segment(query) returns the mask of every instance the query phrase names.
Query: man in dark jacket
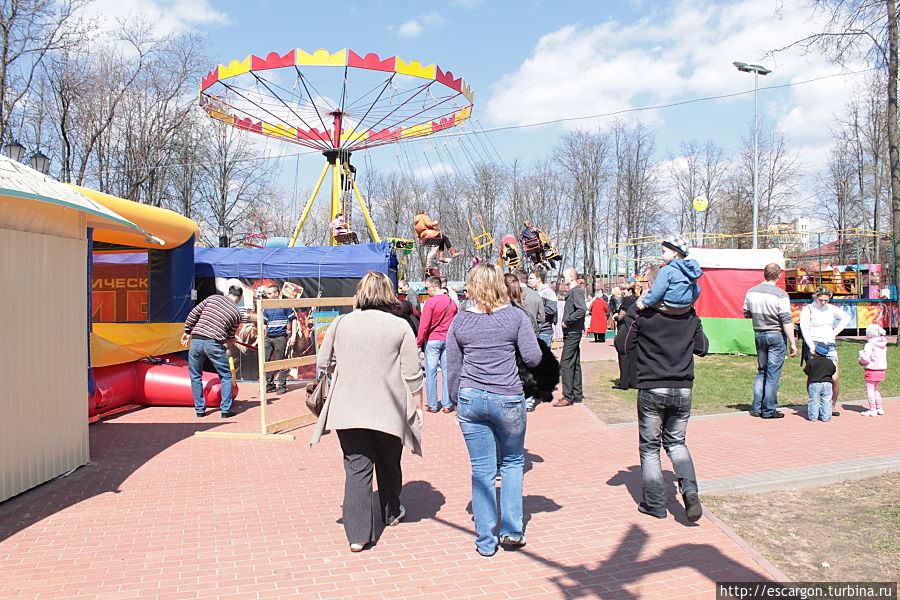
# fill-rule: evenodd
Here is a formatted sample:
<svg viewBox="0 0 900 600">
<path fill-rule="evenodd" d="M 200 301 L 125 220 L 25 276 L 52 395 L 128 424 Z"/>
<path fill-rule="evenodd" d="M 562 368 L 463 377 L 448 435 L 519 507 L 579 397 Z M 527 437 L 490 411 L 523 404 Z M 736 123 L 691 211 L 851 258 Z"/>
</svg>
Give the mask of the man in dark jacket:
<svg viewBox="0 0 900 600">
<path fill-rule="evenodd" d="M 563 329 L 563 346 L 560 362 L 560 372 L 563 388 L 563 397 L 552 404 L 555 407 L 566 407 L 583 400 L 582 377 L 580 358 L 580 342 L 584 331 L 585 319 L 587 308 L 584 289 L 578 283 L 578 276 L 575 269 L 569 268 L 563 272 L 564 282 L 570 287 L 566 298 L 561 322 Z"/>
<path fill-rule="evenodd" d="M 660 463 L 660 444 L 664 447 L 673 465 L 684 502 L 688 520 L 695 523 L 702 515 L 694 466 L 685 440 L 687 423 L 690 417 L 694 374 L 694 355 L 705 356 L 708 350 L 708 340 L 704 334 L 700 320 L 693 309 L 683 315 L 668 315 L 649 308 L 638 312 L 626 335 L 625 350 L 636 360 L 637 370 L 639 438 L 643 488 L 643 499 L 637 510 L 660 519 L 667 517 L 665 486 Z"/>
</svg>

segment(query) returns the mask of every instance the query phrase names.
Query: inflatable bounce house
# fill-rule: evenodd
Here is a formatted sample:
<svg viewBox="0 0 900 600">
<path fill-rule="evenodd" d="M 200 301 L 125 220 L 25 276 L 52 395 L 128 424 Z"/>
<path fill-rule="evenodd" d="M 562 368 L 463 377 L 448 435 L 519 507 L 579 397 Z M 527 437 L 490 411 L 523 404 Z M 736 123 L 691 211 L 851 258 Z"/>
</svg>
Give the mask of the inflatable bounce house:
<svg viewBox="0 0 900 600">
<path fill-rule="evenodd" d="M 195 268 L 197 301 L 215 293 L 225 293 L 230 286 L 239 285 L 244 289 L 243 310 L 251 310 L 253 298 L 261 296 L 266 288 L 274 285 L 280 289 L 282 298 L 350 297 L 354 295 L 357 283 L 366 272 L 376 271 L 388 274 L 396 287 L 398 261 L 390 243 L 386 241 L 378 243 L 313 247 L 253 248 L 195 248 Z M 287 357 L 292 358 L 313 355 L 327 325 L 339 314 L 337 310 L 296 309 L 298 332 L 293 345 L 287 349 Z M 239 327 L 234 344 L 227 345 L 229 356 L 234 360 L 236 380 L 258 380 L 257 330 L 254 322 L 246 322 Z M 304 380 L 314 378 L 314 365 L 291 370 L 290 378 Z"/>
<path fill-rule="evenodd" d="M 184 320 L 193 306 L 192 292 L 194 281 L 194 245 L 199 230 L 192 220 L 171 211 L 137 203 L 73 185 L 78 192 L 132 221 L 153 235 L 151 239 L 139 234 L 97 228 L 93 231 L 92 258 L 89 265 L 91 288 L 89 302 L 90 326 L 88 415 L 92 418 L 129 405 L 193 405 L 193 398 L 185 360 L 167 355 L 185 350 L 180 343 Z M 207 406 L 219 406 L 219 376 L 204 373 L 204 390 Z"/>
<path fill-rule="evenodd" d="M 781 249 L 759 249 L 755 250 L 733 249 L 690 248 L 688 257 L 697 261 L 703 270 L 703 276 L 699 279 L 701 294 L 695 306 L 697 314 L 701 317 L 704 331 L 710 343 L 709 353 L 729 353 L 756 354 L 755 339 L 751 320 L 743 318 L 743 303 L 747 290 L 764 280 L 763 270 L 767 264 L 776 263 L 784 269 L 785 261 Z M 783 273 L 778 286 L 784 287 Z"/>
</svg>

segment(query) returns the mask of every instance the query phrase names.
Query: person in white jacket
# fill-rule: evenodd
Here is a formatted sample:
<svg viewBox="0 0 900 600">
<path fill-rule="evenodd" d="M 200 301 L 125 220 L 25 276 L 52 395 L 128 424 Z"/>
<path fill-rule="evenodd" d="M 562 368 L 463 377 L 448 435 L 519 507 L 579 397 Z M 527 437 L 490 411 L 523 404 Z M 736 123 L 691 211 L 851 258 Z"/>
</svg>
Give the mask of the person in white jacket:
<svg viewBox="0 0 900 600">
<path fill-rule="evenodd" d="M 813 301 L 802 309 L 800 315 L 800 326 L 805 345 L 808 350 L 807 356 L 814 355 L 816 343 L 826 344 L 829 350 L 827 357 L 835 363 L 835 373 L 833 377 L 832 416 L 840 416 L 839 412 L 835 410 L 839 392 L 839 378 L 838 357 L 836 347 L 836 336 L 850 323 L 850 315 L 829 302 L 832 296 L 832 291 L 824 286 L 818 286 L 813 294 Z"/>
</svg>

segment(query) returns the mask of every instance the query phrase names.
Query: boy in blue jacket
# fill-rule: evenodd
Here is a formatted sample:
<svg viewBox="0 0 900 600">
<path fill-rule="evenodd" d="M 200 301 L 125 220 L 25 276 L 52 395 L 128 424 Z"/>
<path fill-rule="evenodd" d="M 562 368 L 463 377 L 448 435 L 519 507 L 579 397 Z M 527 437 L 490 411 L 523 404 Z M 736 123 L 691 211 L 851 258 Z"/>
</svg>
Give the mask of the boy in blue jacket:
<svg viewBox="0 0 900 600">
<path fill-rule="evenodd" d="M 675 235 L 665 239 L 662 243 L 662 257 L 666 264 L 660 270 L 650 289 L 637 302 L 638 311 L 649 306 L 665 314 L 680 315 L 687 313 L 699 296 L 700 288 L 697 281 L 703 274 L 696 260 L 686 258 L 688 251 L 688 242 L 680 235 Z"/>
</svg>

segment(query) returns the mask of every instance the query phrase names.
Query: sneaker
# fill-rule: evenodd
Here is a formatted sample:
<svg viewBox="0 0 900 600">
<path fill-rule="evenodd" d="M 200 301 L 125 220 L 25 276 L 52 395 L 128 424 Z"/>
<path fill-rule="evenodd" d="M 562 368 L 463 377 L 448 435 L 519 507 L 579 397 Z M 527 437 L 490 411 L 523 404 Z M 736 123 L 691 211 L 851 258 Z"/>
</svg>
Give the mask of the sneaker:
<svg viewBox="0 0 900 600">
<path fill-rule="evenodd" d="M 266 392 L 274 392 L 276 389 L 276 385 L 273 383 L 267 383 L 266 388 Z"/>
<path fill-rule="evenodd" d="M 752 417 L 761 417 L 761 414 L 757 412 L 750 411 L 748 414 Z"/>
<path fill-rule="evenodd" d="M 404 518 L 406 514 L 406 510 L 404 506 L 400 504 L 399 513 L 397 517 L 396 517 L 387 524 L 387 526 L 395 526 L 399 524 Z"/>
<path fill-rule="evenodd" d="M 196 417 L 201 418 L 205 416 L 205 411 L 196 411 Z"/>
<path fill-rule="evenodd" d="M 280 387 L 278 387 L 275 391 L 276 394 L 286 394 L 288 391 L 285 385 Z"/>
<path fill-rule="evenodd" d="M 878 415 L 878 411 L 875 409 L 872 409 L 859 413 L 863 416 L 873 417 Z"/>
<path fill-rule="evenodd" d="M 226 411 L 219 413 L 221 414 L 221 418 L 229 418 L 234 417 L 236 413 L 235 413 L 231 411 Z"/>
<path fill-rule="evenodd" d="M 366 544 L 358 543 L 352 543 L 349 545 L 351 553 L 352 552 L 360 552 L 364 549 L 365 545 Z"/>
<path fill-rule="evenodd" d="M 702 517 L 702 506 L 699 500 L 699 497 L 697 493 L 690 493 L 688 494 L 683 494 L 683 498 L 687 519 L 691 522 L 696 522 Z"/>
<path fill-rule="evenodd" d="M 499 544 L 505 548 L 503 549 L 514 549 L 524 547 L 526 544 L 526 540 L 524 535 L 520 536 L 514 536 L 504 535 L 499 537 Z"/>
<path fill-rule="evenodd" d="M 668 513 L 664 507 L 661 512 L 657 511 L 652 511 L 645 503 L 641 502 L 638 506 L 639 512 L 652 516 L 658 519 L 665 519 Z"/>
<path fill-rule="evenodd" d="M 880 415 L 884 415 L 885 413 L 884 409 L 883 408 L 879 408 L 878 410 L 877 408 L 877 414 Z"/>
<path fill-rule="evenodd" d="M 781 412 L 776 412 L 769 416 L 764 416 L 760 418 L 767 419 L 775 419 L 784 418 L 785 414 Z"/>
<path fill-rule="evenodd" d="M 491 557 L 495 555 L 499 546 L 493 549 L 493 551 L 486 553 L 483 552 L 476 547 L 476 552 L 480 555 L 484 557 Z"/>
</svg>

